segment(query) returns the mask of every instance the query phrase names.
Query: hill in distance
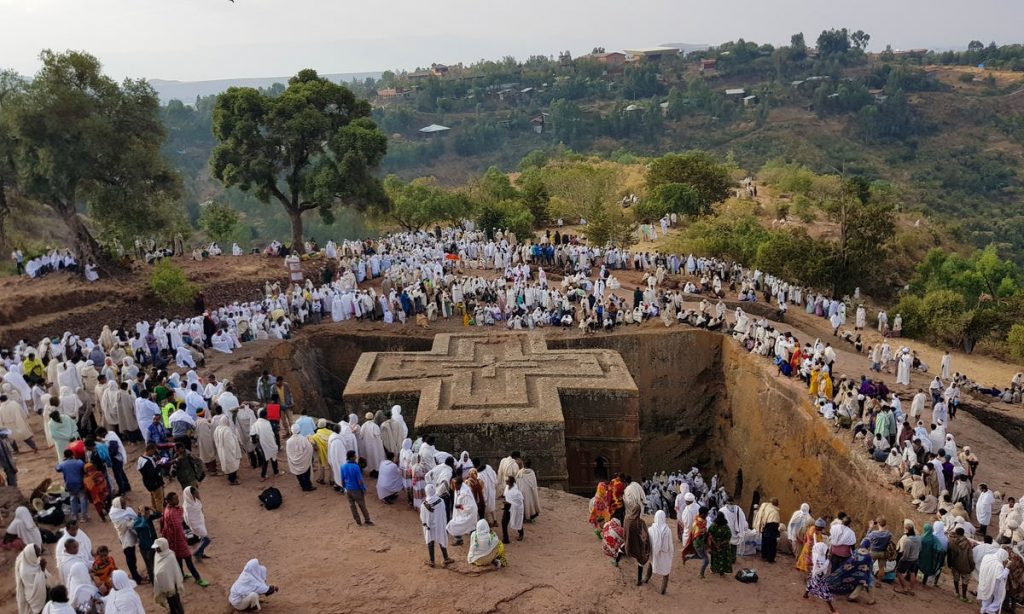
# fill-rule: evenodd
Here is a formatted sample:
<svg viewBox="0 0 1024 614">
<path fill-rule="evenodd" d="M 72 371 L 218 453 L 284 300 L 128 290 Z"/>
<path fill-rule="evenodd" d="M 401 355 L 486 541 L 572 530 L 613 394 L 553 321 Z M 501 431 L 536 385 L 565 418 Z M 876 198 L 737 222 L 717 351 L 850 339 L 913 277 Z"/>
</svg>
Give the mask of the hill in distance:
<svg viewBox="0 0 1024 614">
<path fill-rule="evenodd" d="M 289 76 L 280 77 L 234 78 L 199 81 L 186 81 L 155 79 L 150 79 L 149 82 L 157 92 L 162 103 L 166 103 L 170 100 L 176 99 L 186 102 L 192 101 L 198 96 L 208 96 L 218 94 L 233 86 L 258 88 L 263 87 L 269 87 L 276 83 L 287 84 Z M 357 73 L 343 73 L 327 74 L 322 76 L 336 82 L 349 82 L 354 79 L 363 80 L 369 77 L 376 79 L 381 76 L 381 72 L 361 72 Z"/>
</svg>

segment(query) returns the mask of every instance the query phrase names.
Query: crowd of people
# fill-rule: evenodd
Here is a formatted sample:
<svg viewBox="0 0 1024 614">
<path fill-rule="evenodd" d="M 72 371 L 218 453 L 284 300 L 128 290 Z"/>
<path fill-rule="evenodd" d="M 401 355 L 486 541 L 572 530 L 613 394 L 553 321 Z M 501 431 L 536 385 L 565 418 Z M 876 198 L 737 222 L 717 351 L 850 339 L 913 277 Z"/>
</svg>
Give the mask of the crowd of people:
<svg viewBox="0 0 1024 614">
<path fill-rule="evenodd" d="M 929 391 L 917 390 L 908 412 L 880 379 L 834 377 L 835 348 L 819 339 L 804 344 L 763 317 L 756 320 L 737 307 L 730 322 L 724 300 L 727 289 L 742 301 L 771 303 L 783 319 L 791 304 L 830 321 L 835 337 L 862 353 L 866 313 L 858 304 L 852 330 L 843 329 L 858 297 L 838 299 L 723 260 L 589 246 L 557 231 L 529 244 L 502 230 L 489 236 L 470 227 L 392 234 L 375 241 L 327 242 L 322 279 L 285 288 L 268 283 L 261 301 L 241 301 L 208 310 L 200 294 L 194 317 L 104 326 L 96 340 L 71 334 L 1 350 L 0 463 L 12 485 L 18 444 L 39 448 L 27 423 L 31 411 L 46 416 L 45 436 L 55 449 L 64 494 L 41 492 L 34 519 L 54 519 L 46 510 L 60 509 L 69 524 L 60 535 L 72 543 L 93 509 L 117 528 L 131 576 L 110 574 L 110 556 L 78 543 L 87 573 L 97 566 L 103 581 L 70 569 L 60 575 L 68 599 L 84 604 L 115 596 L 128 603 L 131 584 L 146 580 L 137 569 L 135 546 L 140 550 L 159 602 L 177 613 L 184 566 L 196 583 L 205 583 L 194 564 L 209 545 L 198 487 L 205 476 L 219 473 L 236 485 L 243 455 L 264 480 L 279 473 L 278 458 L 283 446 L 288 468 L 303 490 L 313 490 L 314 476 L 347 497 L 356 524 L 373 526 L 364 501 L 367 468 L 385 505 L 403 500 L 417 511 L 432 566 L 439 547 L 443 565 L 451 562 L 447 549 L 467 544 L 469 564 L 506 566 L 505 544 L 525 537 L 522 526 L 540 514 L 535 474 L 517 452 L 501 460 L 497 471 L 479 459 L 437 451 L 431 438 L 411 440 L 399 407 L 335 424 L 295 413 L 287 383 L 266 373 L 258 382 L 254 403 L 241 403 L 231 383 L 197 375 L 209 352 L 229 353 L 255 339 L 285 339 L 304 324 L 355 319 L 428 326 L 433 320 L 457 318 L 466 326 L 504 326 L 514 331 L 549 326 L 578 327 L 585 335 L 651 320 L 726 332 L 752 353 L 773 360 L 782 376 L 802 378 L 823 418 L 846 430 L 910 492 L 914 505 L 937 520 L 921 529 L 940 542 L 966 538 L 974 553 L 989 548 L 975 568 L 1007 551 L 992 542 L 1003 541 L 1021 557 L 1020 508 L 1011 498 L 1005 505 L 984 485 L 972 486 L 979 460 L 949 434 L 962 390 L 985 390 L 951 369 L 948 353 Z M 778 543 L 789 543 L 808 577 L 808 594 L 821 597 L 874 587 L 864 573 L 865 558 L 841 513 L 828 532 L 802 508 L 797 523 L 781 524 L 777 502 L 767 501 L 751 514 L 753 526 L 720 486 L 693 470 L 640 483 L 625 475 L 599 485 L 591 517 L 610 557 L 635 559 L 640 584 L 659 574 L 665 592 L 678 538 L 683 559 L 702 559 L 701 573 L 730 574 L 736 558 L 757 550 L 774 562 Z M 898 314 L 890 327 L 883 311 L 877 319 L 885 341 L 865 350 L 873 373 L 896 371 L 898 386 L 909 387 L 911 371 L 929 371 L 908 347 L 893 352 L 888 340 L 902 333 Z M 23 538 L 34 538 L 32 513 L 25 507 L 10 534 L 22 540 L 20 594 L 36 604 L 38 572 L 46 572 L 42 546 Z M 901 562 L 876 557 L 881 540 L 867 543 L 872 578 L 894 571 L 901 586 L 918 576 L 908 563 L 918 537 L 910 526 L 895 547 Z M 272 593 L 263 567 L 253 559 L 238 580 L 261 590 L 232 592 L 232 605 L 258 606 L 259 596 Z M 130 485 L 125 469 L 136 466 L 150 499 L 137 513 L 129 504 Z M 625 294 L 614 273 L 628 268 L 643 274 L 640 286 Z M 965 558 L 949 554 L 943 559 L 962 579 Z M 999 536 L 986 535 L 994 509 L 1000 509 Z M 686 283 L 669 289 L 666 276 L 687 275 Z M 134 460 L 125 444 L 146 446 Z M 1018 375 L 1009 389 L 1018 394 L 1024 382 Z M 646 509 L 655 519 L 649 528 L 640 514 Z M 164 488 L 176 479 L 182 496 Z M 545 267 L 562 278 L 549 284 Z M 288 255 L 280 244 L 267 255 Z M 676 539 L 666 523 L 676 519 Z"/>
<path fill-rule="evenodd" d="M 53 249 L 31 258 L 27 258 L 21 249 L 15 249 L 11 254 L 11 259 L 15 266 L 17 275 L 25 275 L 33 279 L 39 278 L 49 273 L 63 271 L 77 273 L 80 265 L 79 261 L 69 249 Z M 91 282 L 99 279 L 96 264 L 87 261 L 82 272 L 85 278 Z"/>
</svg>

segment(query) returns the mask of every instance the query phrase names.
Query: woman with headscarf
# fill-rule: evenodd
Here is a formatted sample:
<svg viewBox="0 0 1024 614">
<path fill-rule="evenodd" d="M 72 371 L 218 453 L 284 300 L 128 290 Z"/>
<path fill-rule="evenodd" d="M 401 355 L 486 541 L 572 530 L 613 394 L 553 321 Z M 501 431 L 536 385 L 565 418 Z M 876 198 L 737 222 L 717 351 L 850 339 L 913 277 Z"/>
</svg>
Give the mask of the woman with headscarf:
<svg viewBox="0 0 1024 614">
<path fill-rule="evenodd" d="M 944 562 L 945 549 L 940 548 L 940 542 L 933 533 L 933 525 L 927 522 L 923 527 L 921 538 L 921 549 L 918 558 L 918 570 L 922 573 L 923 579 L 922 585 L 927 586 L 929 579 L 934 578 L 937 587 L 939 578 Z"/>
<path fill-rule="evenodd" d="M 153 585 L 155 599 L 158 604 L 167 609 L 172 614 L 185 614 L 181 601 L 184 590 L 184 576 L 178 565 L 174 552 L 170 548 L 167 540 L 161 537 L 155 540 L 153 548 L 155 552 Z"/>
<path fill-rule="evenodd" d="M 708 531 L 711 560 L 711 571 L 722 576 L 732 573 L 733 553 L 731 545 L 732 533 L 725 514 L 719 512 Z"/>
<path fill-rule="evenodd" d="M 22 541 L 24 545 L 34 545 L 41 546 L 43 544 L 40 531 L 33 519 L 32 515 L 28 508 L 24 506 L 18 506 L 15 510 L 14 517 L 5 530 L 6 535 L 14 536 Z"/>
<path fill-rule="evenodd" d="M 114 527 L 120 541 L 128 569 L 136 583 L 143 582 L 137 567 L 136 547 L 138 544 L 138 538 L 133 525 L 139 516 L 132 507 L 125 507 L 124 496 L 113 498 L 108 517 Z"/>
<path fill-rule="evenodd" d="M 328 460 L 335 491 L 341 492 L 343 488 L 341 473 L 342 466 L 346 463 L 348 449 L 346 445 L 343 433 L 347 431 L 351 434 L 346 423 L 334 425 L 334 431 L 330 436 L 328 442 Z"/>
<path fill-rule="evenodd" d="M 804 535 L 803 546 L 798 556 L 795 568 L 805 573 L 810 573 L 813 568 L 813 549 L 815 545 L 824 541 L 823 533 L 826 527 L 825 521 L 819 518 L 810 526 L 806 530 Z"/>
<path fill-rule="evenodd" d="M 410 462 L 412 463 L 412 502 L 415 509 L 419 510 L 426 496 L 425 492 L 427 467 L 421 460 L 419 454 L 413 454 Z"/>
<path fill-rule="evenodd" d="M 291 427 L 292 434 L 286 442 L 286 450 L 289 472 L 295 475 L 301 489 L 305 492 L 315 490 L 311 482 L 311 473 L 314 450 L 313 445 L 308 437 L 302 435 L 300 426 L 293 423 Z"/>
<path fill-rule="evenodd" d="M 261 609 L 260 597 L 272 595 L 278 590 L 276 586 L 267 584 L 267 572 L 266 567 L 260 564 L 258 559 L 251 559 L 246 564 L 238 578 L 231 587 L 228 600 L 233 608 L 240 611 L 254 609 L 258 611 Z"/>
<path fill-rule="evenodd" d="M 603 528 L 611 516 L 610 512 L 611 496 L 607 483 L 603 481 L 598 483 L 594 497 L 591 499 L 590 510 L 589 523 L 595 527 L 595 532 L 600 539 Z"/>
<path fill-rule="evenodd" d="M 403 441 L 401 450 L 398 459 L 398 464 L 402 477 L 403 483 L 403 487 L 406 492 L 408 504 L 412 506 L 412 485 L 413 475 L 412 468 L 413 464 L 412 460 L 413 456 L 412 443 L 411 439 L 407 438 Z"/>
<path fill-rule="evenodd" d="M 470 469 L 474 468 L 474 466 L 471 458 L 469 452 L 465 450 L 461 452 L 459 457 L 456 461 L 454 472 L 455 476 L 461 476 L 464 480 L 467 476 Z"/>
<path fill-rule="evenodd" d="M 651 573 L 662 576 L 662 582 L 659 590 L 660 594 L 665 594 L 667 588 L 668 578 L 671 571 L 674 553 L 674 542 L 672 533 L 667 524 L 664 510 L 657 510 L 654 522 L 648 529 L 651 557 Z"/>
<path fill-rule="evenodd" d="M 486 506 L 485 487 L 483 481 L 479 478 L 479 473 L 475 467 L 469 470 L 464 484 L 469 487 L 477 506 L 477 514 L 480 519 L 485 518 Z"/>
<path fill-rule="evenodd" d="M 60 411 L 55 410 L 50 412 L 47 424 L 47 430 L 54 443 L 54 447 L 58 458 L 58 463 L 64 460 L 63 454 L 70 442 L 80 438 L 78 430 L 74 420 L 66 416 L 62 415 Z"/>
<path fill-rule="evenodd" d="M 808 503 L 803 503 L 798 510 L 793 513 L 787 525 L 787 536 L 791 543 L 792 552 L 798 557 L 800 556 L 805 534 L 807 527 L 814 524 L 814 518 L 809 514 L 810 507 Z"/>
<path fill-rule="evenodd" d="M 455 539 L 455 546 L 463 545 L 463 536 L 472 532 L 479 517 L 477 505 L 471 489 L 463 480 L 461 476 L 457 476 L 453 479 L 455 490 L 453 517 L 447 524 L 447 530 Z"/>
<path fill-rule="evenodd" d="M 385 449 L 396 453 L 400 451 L 402 442 L 408 435 L 408 428 L 401 413 L 402 410 L 400 405 L 394 405 L 391 409 L 391 417 L 381 425 L 381 430 L 382 442 Z"/>
<path fill-rule="evenodd" d="M 183 489 L 183 504 L 184 520 L 191 529 L 193 534 L 200 539 L 198 546 L 193 553 L 193 557 L 197 560 L 208 559 L 205 550 L 213 540 L 208 534 L 202 502 L 197 487 L 189 486 Z"/>
<path fill-rule="evenodd" d="M 472 565 L 483 567 L 493 565 L 497 568 L 507 567 L 508 563 L 505 557 L 505 548 L 501 540 L 491 528 L 485 519 L 479 519 L 471 536 L 469 548 L 467 554 L 467 562 Z"/>
<path fill-rule="evenodd" d="M 650 579 L 650 569 L 645 577 L 644 571 L 647 566 L 651 555 L 648 527 L 641 515 L 645 499 L 643 488 L 636 482 L 631 482 L 624 491 L 625 513 L 624 529 L 625 533 L 625 555 L 633 559 L 637 566 L 637 582 L 638 586 Z"/>
<path fill-rule="evenodd" d="M 986 555 L 982 561 L 979 570 L 979 577 L 977 589 L 977 597 L 981 605 L 980 614 L 999 614 L 1005 597 L 1008 571 L 1005 565 L 1009 557 L 1008 551 L 1001 548 Z"/>
<path fill-rule="evenodd" d="M 47 593 L 46 582 L 49 574 L 46 570 L 46 561 L 41 558 L 42 546 L 30 543 L 25 545 L 21 552 L 16 558 L 14 568 L 16 584 L 16 598 L 18 614 L 36 614 L 41 611 L 46 603 Z"/>
<path fill-rule="evenodd" d="M 112 589 L 104 599 L 104 614 L 146 614 L 140 596 L 135 592 L 136 583 L 132 581 L 124 571 L 115 570 L 112 575 Z"/>
<path fill-rule="evenodd" d="M 76 611 L 83 612 L 91 612 L 94 600 L 100 600 L 101 596 L 89 573 L 89 567 L 85 562 L 77 561 L 67 567 L 68 573 L 64 581 L 68 590 L 69 602 Z"/>
<path fill-rule="evenodd" d="M 446 522 L 447 518 L 444 500 L 436 495 L 436 487 L 432 484 L 427 484 L 425 488 L 425 496 L 418 508 L 425 541 L 429 554 L 429 566 L 435 567 L 435 543 L 440 547 L 444 566 L 454 562 L 448 555 L 447 548 L 448 534 L 446 528 Z"/>
<path fill-rule="evenodd" d="M 342 435 L 344 436 L 347 449 L 356 451 L 356 458 L 366 458 L 360 455 L 359 439 L 358 434 L 360 427 L 358 422 L 358 418 L 356 414 L 349 414 L 347 428 L 342 428 Z"/>
<path fill-rule="evenodd" d="M 217 452 L 214 437 L 214 424 L 209 411 L 203 411 L 201 415 L 196 417 L 194 430 L 196 442 L 198 445 L 198 456 L 200 461 L 204 464 L 207 475 L 215 474 L 217 457 Z"/>
<path fill-rule="evenodd" d="M 230 425 L 227 417 L 220 415 L 214 418 L 214 439 L 220 471 L 228 476 L 229 485 L 238 485 L 237 473 L 242 455 L 242 450 L 235 431 Z"/>
<path fill-rule="evenodd" d="M 813 565 L 808 579 L 804 597 L 806 599 L 812 595 L 825 601 L 828 607 L 830 612 L 836 612 L 832 602 L 832 596 L 827 581 L 829 566 L 828 545 L 823 542 L 814 545 L 813 549 L 812 558 Z"/>
</svg>

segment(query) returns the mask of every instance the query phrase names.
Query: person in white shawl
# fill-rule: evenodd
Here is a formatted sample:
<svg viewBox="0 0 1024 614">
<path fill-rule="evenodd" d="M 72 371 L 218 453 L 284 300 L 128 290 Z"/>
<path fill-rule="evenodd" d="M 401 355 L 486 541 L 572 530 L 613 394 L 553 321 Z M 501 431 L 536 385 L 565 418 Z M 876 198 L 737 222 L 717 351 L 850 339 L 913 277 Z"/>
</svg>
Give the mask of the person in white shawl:
<svg viewBox="0 0 1024 614">
<path fill-rule="evenodd" d="M 523 525 L 524 515 L 524 501 L 523 494 L 516 485 L 515 477 L 509 476 L 506 481 L 506 487 L 504 495 L 505 507 L 502 519 L 503 539 L 503 543 L 510 543 L 508 537 L 508 530 L 512 529 L 518 532 L 518 542 L 524 539 Z"/>
<path fill-rule="evenodd" d="M 804 538 L 807 527 L 814 524 L 815 519 L 809 514 L 810 508 L 808 503 L 803 503 L 798 510 L 793 513 L 787 526 L 787 536 L 792 546 L 793 553 L 798 556 L 802 550 Z"/>
<path fill-rule="evenodd" d="M 154 564 L 154 576 L 152 580 L 155 600 L 160 605 L 175 612 L 184 612 L 180 602 L 184 591 L 184 579 L 182 571 L 178 564 L 174 553 L 170 548 L 166 539 L 161 537 L 155 540 L 153 547 L 155 551 Z"/>
<path fill-rule="evenodd" d="M 311 491 L 315 489 L 310 480 L 314 451 L 313 446 L 308 437 L 301 434 L 301 427 L 293 422 L 291 429 L 292 434 L 286 442 L 286 450 L 289 472 L 296 476 L 302 491 Z"/>
<path fill-rule="evenodd" d="M 125 497 L 119 496 L 112 500 L 108 516 L 116 531 L 130 571 L 136 583 L 140 583 L 142 579 L 138 572 L 135 548 L 138 544 L 138 539 L 133 526 L 138 515 L 132 507 L 125 507 Z"/>
<path fill-rule="evenodd" d="M 16 582 L 16 598 L 18 614 L 37 614 L 45 606 L 47 594 L 46 585 L 49 574 L 46 570 L 46 561 L 41 559 L 42 547 L 34 544 L 26 544 L 15 560 L 14 571 Z"/>
<path fill-rule="evenodd" d="M 398 465 L 393 462 L 394 455 L 390 452 L 386 452 L 386 457 L 380 464 L 378 469 L 377 488 L 378 497 L 387 504 L 391 504 L 404 489 L 404 484 L 402 474 Z"/>
<path fill-rule="evenodd" d="M 246 564 L 238 578 L 231 587 L 229 594 L 228 601 L 233 608 L 240 611 L 254 609 L 258 611 L 261 610 L 260 597 L 264 595 L 268 596 L 278 591 L 276 586 L 267 584 L 267 570 L 265 566 L 261 565 L 258 559 L 251 559 Z"/>
<path fill-rule="evenodd" d="M 401 413 L 402 410 L 400 405 L 394 405 L 391 409 L 391 417 L 381 425 L 381 430 L 382 442 L 385 449 L 396 454 L 400 452 L 402 442 L 408 435 L 408 428 Z"/>
<path fill-rule="evenodd" d="M 104 599 L 104 614 L 145 614 L 145 610 L 140 597 L 135 590 L 136 585 L 123 570 L 116 570 L 111 574 L 112 584 L 112 589 Z"/>
<path fill-rule="evenodd" d="M 93 599 L 100 599 L 100 594 L 89 573 L 89 566 L 81 561 L 75 561 L 68 569 L 68 577 L 64 578 L 64 584 L 68 587 L 69 603 L 78 611 L 92 611 Z"/>
<path fill-rule="evenodd" d="M 468 485 L 464 483 L 461 476 L 455 476 L 455 482 L 456 490 L 454 500 L 454 508 L 451 521 L 447 525 L 447 530 L 455 539 L 455 546 L 462 545 L 463 541 L 463 536 L 472 533 L 478 519 L 478 509 L 472 491 Z"/>
<path fill-rule="evenodd" d="M 651 556 L 652 573 L 662 576 L 660 593 L 665 594 L 667 587 L 668 577 L 672 568 L 674 549 L 674 544 L 671 532 L 667 524 L 665 512 L 659 509 L 655 514 L 654 523 L 648 528 Z"/>
<path fill-rule="evenodd" d="M 274 476 L 280 475 L 277 458 L 279 448 L 275 439 L 271 423 L 266 418 L 266 410 L 260 409 L 259 417 L 250 428 L 249 435 L 259 439 L 254 442 L 261 470 L 261 481 L 266 481 L 268 466 L 272 466 Z"/>
<path fill-rule="evenodd" d="M 198 456 L 201 462 L 205 465 L 208 474 L 212 474 L 217 458 L 216 448 L 213 435 L 214 427 L 213 422 L 209 416 L 209 412 L 205 411 L 203 416 L 200 416 L 195 419 L 195 435 L 198 446 Z"/>
<path fill-rule="evenodd" d="M 373 420 L 373 414 L 367 413 L 365 416 L 365 421 L 359 428 L 357 439 L 358 439 L 359 447 L 370 471 L 372 476 L 374 472 L 379 471 L 379 467 L 385 458 L 385 452 L 380 427 Z"/>
<path fill-rule="evenodd" d="M 237 473 L 242 455 L 242 451 L 235 431 L 225 416 L 219 415 L 214 418 L 214 439 L 220 471 L 228 476 L 229 484 L 235 485 L 239 483 L 237 479 Z"/>
<path fill-rule="evenodd" d="M 344 486 L 341 476 L 341 468 L 345 464 L 348 448 L 346 447 L 344 438 L 338 431 L 347 429 L 347 425 L 335 425 L 334 431 L 330 436 L 328 440 L 328 461 L 331 467 L 331 471 L 332 479 L 335 485 L 334 489 L 339 492 L 343 491 Z"/>
<path fill-rule="evenodd" d="M 491 565 L 500 568 L 507 565 L 504 555 L 504 546 L 501 541 L 485 519 L 481 519 L 477 522 L 475 531 L 471 535 L 469 548 L 467 554 L 467 563 L 481 567 Z"/>
<path fill-rule="evenodd" d="M 436 493 L 436 487 L 428 482 L 425 489 L 425 497 L 419 509 L 419 513 L 425 541 L 429 554 L 429 564 L 432 568 L 435 564 L 435 543 L 440 547 L 444 566 L 454 562 L 448 555 L 447 548 L 448 535 L 446 529 L 446 511 L 444 501 Z"/>
<path fill-rule="evenodd" d="M 980 614 L 998 614 L 1001 610 L 1002 604 L 1005 598 L 1008 572 L 1006 564 L 1009 555 L 1005 549 L 1001 548 L 986 555 L 979 568 L 979 577 L 977 589 L 977 597 L 981 605 Z"/>
<path fill-rule="evenodd" d="M 693 493 L 688 492 L 683 495 L 685 505 L 677 515 L 677 533 L 680 537 L 680 541 L 684 546 L 689 543 L 689 537 L 691 529 L 699 512 L 700 506 L 697 502 Z"/>
<path fill-rule="evenodd" d="M 6 534 L 13 535 L 21 539 L 26 545 L 31 544 L 42 546 L 43 544 L 40 531 L 33 519 L 31 513 L 27 507 L 20 506 L 15 509 L 14 517 L 10 524 L 6 528 Z"/>
<path fill-rule="evenodd" d="M 213 539 L 208 535 L 202 501 L 198 489 L 192 486 L 187 486 L 183 491 L 182 504 L 185 523 L 191 528 L 194 535 L 200 539 L 198 546 L 193 553 L 193 557 L 198 560 L 211 558 L 205 555 L 205 550 Z"/>
<path fill-rule="evenodd" d="M 358 417 L 354 414 L 350 414 L 348 422 L 339 424 L 340 428 L 340 433 L 347 450 L 355 451 L 357 459 L 359 457 L 358 439 L 355 431 L 359 428 L 358 423 Z"/>
</svg>

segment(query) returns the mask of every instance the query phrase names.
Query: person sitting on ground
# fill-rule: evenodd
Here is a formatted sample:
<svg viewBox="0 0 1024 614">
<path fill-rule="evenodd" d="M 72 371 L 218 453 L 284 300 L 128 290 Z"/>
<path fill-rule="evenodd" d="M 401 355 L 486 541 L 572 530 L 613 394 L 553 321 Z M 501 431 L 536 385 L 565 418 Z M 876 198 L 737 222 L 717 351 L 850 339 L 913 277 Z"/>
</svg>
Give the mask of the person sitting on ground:
<svg viewBox="0 0 1024 614">
<path fill-rule="evenodd" d="M 260 564 L 258 559 L 254 559 L 248 561 L 238 578 L 231 587 L 228 600 L 231 606 L 237 611 L 256 610 L 261 610 L 260 597 L 271 595 L 278 591 L 278 587 L 266 583 L 267 571 L 266 567 Z"/>
<path fill-rule="evenodd" d="M 477 522 L 476 529 L 472 534 L 470 540 L 470 545 L 467 555 L 467 562 L 472 565 L 483 567 L 490 565 L 494 565 L 496 569 L 509 566 L 505 557 L 505 550 L 504 545 L 485 519 L 481 519 Z"/>
</svg>

